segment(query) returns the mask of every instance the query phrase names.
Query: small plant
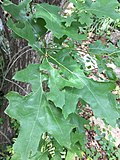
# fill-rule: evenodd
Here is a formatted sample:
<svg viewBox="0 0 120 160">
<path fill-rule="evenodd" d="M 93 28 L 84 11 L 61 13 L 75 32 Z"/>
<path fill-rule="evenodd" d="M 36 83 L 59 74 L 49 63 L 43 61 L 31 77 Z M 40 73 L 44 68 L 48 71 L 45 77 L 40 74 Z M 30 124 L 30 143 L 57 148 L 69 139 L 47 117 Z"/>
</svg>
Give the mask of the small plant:
<svg viewBox="0 0 120 160">
<path fill-rule="evenodd" d="M 7 147 L 3 149 L 4 148 L 0 148 L 0 160 L 10 160 L 13 154 L 13 149 L 11 145 L 8 145 Z M 1 151 L 2 149 L 2 153 Z"/>
<path fill-rule="evenodd" d="M 108 132 L 106 128 L 100 129 L 101 128 L 97 125 L 98 126 L 93 125 L 91 126 L 86 126 L 87 132 L 88 132 L 88 136 L 92 136 L 91 137 L 91 139 L 92 139 L 90 143 L 89 142 L 89 137 L 88 137 L 88 141 L 86 150 L 85 154 L 86 152 L 86 158 L 89 157 L 91 157 L 91 159 L 97 159 L 95 160 L 102 159 L 109 159 L 114 160 L 119 159 L 120 155 L 120 149 L 115 146 L 115 140 L 112 136 L 110 132 Z M 91 133 L 93 134 L 90 134 Z"/>
</svg>

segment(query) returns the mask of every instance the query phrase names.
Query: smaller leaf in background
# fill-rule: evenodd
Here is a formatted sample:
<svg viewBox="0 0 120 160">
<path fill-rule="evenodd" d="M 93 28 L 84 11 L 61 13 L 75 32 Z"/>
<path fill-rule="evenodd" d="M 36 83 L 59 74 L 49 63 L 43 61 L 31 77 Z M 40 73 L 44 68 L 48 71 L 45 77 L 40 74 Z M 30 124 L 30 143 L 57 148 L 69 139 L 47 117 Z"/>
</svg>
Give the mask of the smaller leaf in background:
<svg viewBox="0 0 120 160">
<path fill-rule="evenodd" d="M 116 48 L 117 47 L 111 44 L 110 43 L 108 47 L 105 45 L 99 40 L 97 41 L 93 44 L 90 44 L 89 47 L 89 52 L 95 54 L 109 54 L 116 53 L 120 53 L 120 50 Z"/>
<path fill-rule="evenodd" d="M 76 0 L 70 0 L 70 2 L 72 2 L 78 10 L 79 9 L 82 10 L 82 11 L 86 9 L 86 7 L 88 7 L 89 6 L 90 7 L 91 4 L 91 0 L 78 0 L 77 2 Z M 84 9 L 82 10 L 82 9 Z"/>
<path fill-rule="evenodd" d="M 106 0 L 98 0 L 96 1 L 91 4 L 91 12 L 96 15 L 98 16 L 96 17 L 100 17 L 100 18 L 104 16 L 107 17 L 109 17 L 115 20 L 118 19 L 119 19 L 120 14 L 115 11 L 115 10 L 118 6 L 120 4 L 116 1 L 118 0 L 113 1 L 115 0 L 112 1 Z"/>
<path fill-rule="evenodd" d="M 77 1 L 73 0 L 70 0 L 80 12 L 80 17 L 84 17 L 86 15 L 83 13 L 87 13 L 88 17 L 85 18 L 87 18 L 87 22 L 89 22 L 89 18 L 95 15 L 99 18 L 108 17 L 109 17 L 115 20 L 118 19 L 119 19 L 119 12 L 116 12 L 116 8 L 119 6 L 119 2 L 118 4 L 117 0 L 113 1 L 105 0 L 99 0 L 95 1 L 89 0 L 81 0 Z"/>
<path fill-rule="evenodd" d="M 115 90 L 115 84 L 110 82 L 100 82 L 94 81 L 91 79 L 87 79 L 87 82 L 84 78 L 84 82 L 85 86 L 81 89 L 80 90 L 79 94 L 80 98 L 81 98 L 89 104 L 93 111 L 95 117 L 99 117 L 112 126 L 115 127 L 117 118 L 119 118 L 119 114 L 116 107 L 117 106 L 115 94 L 114 96 L 111 92 L 114 88 Z"/>
<path fill-rule="evenodd" d="M 93 22 L 93 21 L 91 17 L 92 17 L 92 15 L 84 11 L 85 12 L 80 13 L 79 22 L 82 24 L 86 24 L 88 28 Z"/>
<path fill-rule="evenodd" d="M 70 27 L 73 22 L 76 22 L 76 19 L 72 16 L 67 16 L 66 18 L 61 21 L 64 22 L 65 22 L 65 26 L 68 27 Z"/>
<path fill-rule="evenodd" d="M 87 35 L 83 33 L 79 33 L 79 27 L 81 27 L 81 24 L 79 22 L 74 22 L 71 25 L 71 26 L 66 28 L 66 30 L 65 30 L 65 35 L 67 35 L 69 37 L 72 38 L 72 39 L 80 42 L 81 40 L 86 40 L 87 39 Z M 78 27 L 78 26 L 80 26 Z"/>
<path fill-rule="evenodd" d="M 106 64 L 107 64 L 106 59 L 104 57 L 103 59 L 101 55 L 96 55 L 97 62 L 99 74 L 100 73 L 104 72 L 107 68 L 108 68 Z"/>
<path fill-rule="evenodd" d="M 116 75 L 112 68 L 107 68 L 105 72 L 108 78 L 109 79 L 114 81 L 118 80 L 117 79 Z"/>
</svg>

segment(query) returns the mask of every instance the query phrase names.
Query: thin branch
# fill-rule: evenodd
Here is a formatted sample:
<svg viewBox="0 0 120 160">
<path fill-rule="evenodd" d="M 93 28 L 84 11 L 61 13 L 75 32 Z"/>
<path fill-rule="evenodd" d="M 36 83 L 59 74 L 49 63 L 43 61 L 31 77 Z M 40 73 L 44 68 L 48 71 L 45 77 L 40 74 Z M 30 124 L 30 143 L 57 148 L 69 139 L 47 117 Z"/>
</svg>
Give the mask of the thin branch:
<svg viewBox="0 0 120 160">
<path fill-rule="evenodd" d="M 25 91 L 24 88 L 23 88 L 18 84 L 17 83 L 6 78 L 5 79 L 5 80 L 17 86 L 23 91 L 24 91 L 25 94 L 27 94 L 29 93 Z"/>
<path fill-rule="evenodd" d="M 8 69 L 5 75 L 5 77 L 6 77 L 12 67 L 19 58 L 27 52 L 31 51 L 33 49 L 31 48 L 27 50 L 18 56 L 13 62 Z"/>
<path fill-rule="evenodd" d="M 5 74 L 3 78 L 3 80 L 1 84 L 0 90 L 2 90 L 3 85 L 4 83 L 4 79 L 5 81 L 6 77 L 8 74 L 10 70 L 17 60 L 23 55 L 27 52 L 32 50 L 32 48 L 31 48 L 27 50 L 18 56 L 9 67 Z"/>
<path fill-rule="evenodd" d="M 18 55 L 19 55 L 20 52 L 24 52 L 22 51 L 26 49 L 29 47 L 31 46 L 25 46 L 25 47 L 18 51 L 11 59 L 7 66 L 7 70 L 8 69 L 14 58 Z M 26 51 L 27 51 L 28 50 L 26 50 Z"/>
<path fill-rule="evenodd" d="M 9 138 L 1 131 L 0 130 L 0 134 L 11 144 L 11 142 Z"/>
</svg>

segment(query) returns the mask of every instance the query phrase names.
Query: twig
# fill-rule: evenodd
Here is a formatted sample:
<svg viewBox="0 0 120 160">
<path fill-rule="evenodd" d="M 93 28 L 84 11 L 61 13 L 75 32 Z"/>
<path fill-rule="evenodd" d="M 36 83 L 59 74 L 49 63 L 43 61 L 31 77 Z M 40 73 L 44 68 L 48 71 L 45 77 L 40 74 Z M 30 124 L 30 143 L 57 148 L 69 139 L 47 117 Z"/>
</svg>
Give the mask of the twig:
<svg viewBox="0 0 120 160">
<path fill-rule="evenodd" d="M 0 130 L 0 134 L 4 137 L 5 137 L 5 138 L 11 145 L 11 142 L 9 138 L 1 131 Z"/>
<path fill-rule="evenodd" d="M 3 78 L 3 80 L 1 84 L 0 90 L 2 90 L 3 85 L 7 75 L 12 67 L 19 58 L 27 52 L 32 50 L 32 48 L 31 48 L 27 50 L 18 56 L 9 67 L 5 74 Z"/>
<path fill-rule="evenodd" d="M 6 77 L 12 67 L 19 58 L 27 52 L 31 51 L 33 49 L 31 48 L 27 50 L 18 56 L 13 62 L 10 66 L 5 75 L 5 77 Z"/>
<path fill-rule="evenodd" d="M 5 78 L 5 80 L 17 86 L 23 91 L 26 93 L 24 94 L 28 94 L 28 92 L 27 92 L 18 84 L 13 81 L 9 80 L 10 79 Z"/>
<path fill-rule="evenodd" d="M 19 53 L 23 51 L 23 50 L 28 48 L 30 46 L 26 46 L 23 48 L 14 55 L 11 59 L 7 66 L 7 70 L 8 69 L 14 58 L 18 55 L 19 55 Z M 26 51 L 27 51 L 27 50 L 26 49 Z"/>
<path fill-rule="evenodd" d="M 81 50 L 83 49 L 77 49 L 71 48 L 67 47 L 69 48 L 45 48 L 43 49 L 52 50 L 58 50 L 67 49 L 71 49 L 71 51 L 81 51 L 85 53 L 86 53 L 88 52 Z"/>
</svg>

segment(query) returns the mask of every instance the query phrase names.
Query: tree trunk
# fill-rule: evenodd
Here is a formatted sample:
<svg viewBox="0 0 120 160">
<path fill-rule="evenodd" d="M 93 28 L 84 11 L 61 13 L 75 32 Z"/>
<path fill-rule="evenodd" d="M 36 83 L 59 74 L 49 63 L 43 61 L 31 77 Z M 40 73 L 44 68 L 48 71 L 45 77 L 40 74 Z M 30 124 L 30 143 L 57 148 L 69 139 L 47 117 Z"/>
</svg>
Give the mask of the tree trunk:
<svg viewBox="0 0 120 160">
<path fill-rule="evenodd" d="M 1 103 L 0 110 L 0 122 L 3 120 L 2 124 L 0 126 L 0 151 L 6 144 L 10 144 L 12 142 L 12 138 L 15 137 L 15 132 L 11 125 L 11 121 L 10 119 L 4 112 L 8 104 L 8 102 L 4 97 L 3 99 L 3 95 L 5 95 L 10 91 L 15 91 L 21 94 L 21 95 L 25 95 L 27 93 L 25 92 L 30 92 L 30 88 L 29 85 L 21 82 L 20 83 L 18 82 L 13 81 L 12 78 L 16 72 L 26 67 L 28 64 L 33 63 L 37 63 L 39 62 L 39 58 L 36 53 L 37 52 L 33 51 L 29 46 L 28 48 L 28 43 L 24 40 L 19 40 L 12 38 L 8 38 L 10 37 L 8 33 L 9 33 L 8 29 L 5 22 L 5 18 L 1 15 L 0 19 L 4 19 L 3 23 L 4 31 L 3 36 L 5 37 L 5 41 L 7 41 L 3 44 L 8 45 L 9 43 L 10 52 L 9 56 L 6 56 L 4 59 L 5 64 L 4 69 L 4 79 L 2 76 L 0 82 L 1 82 L 0 91 L 0 98 L 2 105 Z M 8 55 L 2 49 L 1 52 L 0 57 L 1 55 Z M 15 0 L 11 0 L 16 4 L 18 4 L 19 1 Z M 2 11 L 1 13 L 4 11 L 0 10 Z M 0 9 L 2 9 L 1 7 Z"/>
</svg>

